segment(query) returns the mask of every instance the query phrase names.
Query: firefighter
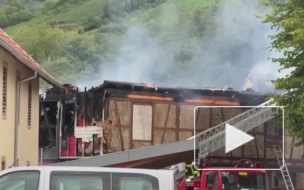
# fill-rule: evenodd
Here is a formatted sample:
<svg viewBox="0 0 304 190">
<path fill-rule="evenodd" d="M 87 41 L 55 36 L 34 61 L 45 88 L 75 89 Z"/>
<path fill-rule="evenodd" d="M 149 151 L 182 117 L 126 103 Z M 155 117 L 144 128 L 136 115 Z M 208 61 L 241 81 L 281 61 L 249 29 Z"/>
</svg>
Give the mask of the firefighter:
<svg viewBox="0 0 304 190">
<path fill-rule="evenodd" d="M 196 163 L 194 162 L 186 162 L 185 168 L 186 172 L 186 177 L 187 177 L 186 181 L 189 181 L 193 179 L 201 177 L 200 176 L 200 172 L 196 169 L 194 165 Z"/>
<path fill-rule="evenodd" d="M 205 159 L 203 158 L 199 158 L 198 167 L 200 168 L 204 168 L 206 166 Z"/>
<path fill-rule="evenodd" d="M 206 165 L 205 159 L 204 158 L 200 158 L 198 159 L 197 168 L 201 169 L 200 170 L 199 172 L 201 176 L 202 174 L 202 170 Z"/>
</svg>

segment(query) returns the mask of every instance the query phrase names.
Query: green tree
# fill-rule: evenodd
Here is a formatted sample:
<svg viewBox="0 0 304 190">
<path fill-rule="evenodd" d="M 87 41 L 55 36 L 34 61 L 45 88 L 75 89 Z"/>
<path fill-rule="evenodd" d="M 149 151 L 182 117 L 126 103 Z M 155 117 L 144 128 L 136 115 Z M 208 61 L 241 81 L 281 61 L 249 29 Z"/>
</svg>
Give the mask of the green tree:
<svg viewBox="0 0 304 190">
<path fill-rule="evenodd" d="M 64 33 L 62 30 L 54 28 L 49 28 L 48 26 L 42 25 L 34 28 L 32 27 L 26 27 L 26 26 L 21 28 L 12 35 L 16 42 L 20 44 L 25 50 L 31 54 L 31 56 L 39 62 L 42 63 L 46 60 L 52 60 L 58 55 L 62 48 L 68 34 Z"/>
<path fill-rule="evenodd" d="M 288 90 L 287 94 L 283 96 L 273 96 L 278 104 L 285 107 L 285 125 L 291 135 L 297 136 L 297 141 L 295 145 L 299 145 L 304 144 L 304 84 L 303 86 L 304 78 L 304 24 L 303 20 L 304 16 L 304 1 L 300 0 L 290 0 L 283 4 L 277 4 L 272 13 L 266 16 L 264 22 L 272 24 L 272 28 L 277 29 L 278 33 L 272 36 L 272 50 L 283 52 L 284 56 L 276 58 L 272 58 L 272 61 L 280 63 L 282 69 L 289 69 L 293 71 L 289 74 L 274 81 L 274 83 L 277 89 Z"/>
<path fill-rule="evenodd" d="M 14 25 L 22 22 L 27 21 L 33 18 L 35 16 L 24 7 L 20 4 L 14 1 L 13 1 L 8 3 L 4 6 L 0 7 L 0 27 L 4 28 L 5 27 Z"/>
<path fill-rule="evenodd" d="M 8 26 L 9 22 L 7 17 L 5 13 L 2 11 L 0 11 L 0 28 L 4 28 L 4 27 Z"/>
</svg>

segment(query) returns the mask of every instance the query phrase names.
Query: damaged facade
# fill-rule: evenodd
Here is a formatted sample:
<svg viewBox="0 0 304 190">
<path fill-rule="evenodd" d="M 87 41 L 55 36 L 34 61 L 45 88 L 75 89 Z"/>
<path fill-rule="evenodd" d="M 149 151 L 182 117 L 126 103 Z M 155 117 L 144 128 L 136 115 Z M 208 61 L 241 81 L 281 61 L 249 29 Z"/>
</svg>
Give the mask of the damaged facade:
<svg viewBox="0 0 304 190">
<path fill-rule="evenodd" d="M 41 98 L 40 105 L 41 109 L 40 128 L 40 146 L 43 150 L 41 156 L 44 163 L 63 161 L 138 148 L 185 140 L 194 135 L 194 122 L 196 123 L 197 133 L 221 123 L 245 110 L 241 109 L 220 108 L 220 106 L 256 106 L 266 101 L 268 95 L 255 93 L 251 90 L 239 92 L 233 90 L 172 88 L 149 85 L 109 81 L 105 81 L 101 86 L 80 92 L 76 86 L 66 85 L 66 90 L 60 91 L 49 89 Z M 213 164 L 234 164 L 238 160 L 245 157 L 256 161 L 260 161 L 264 167 L 277 167 L 272 148 L 273 145 L 282 143 L 282 133 L 276 129 L 274 121 L 269 121 L 249 133 L 256 137 L 254 141 L 227 155 L 221 150 L 215 152 L 210 155 L 210 159 Z M 302 174 L 297 172 L 304 171 L 297 166 L 302 163 L 303 148 L 290 148 L 288 143 L 292 137 L 286 137 L 285 144 L 285 152 L 295 184 L 302 187 Z M 199 105 L 204 106 L 219 106 L 219 108 L 196 109 L 196 121 L 194 121 L 194 108 Z"/>
</svg>

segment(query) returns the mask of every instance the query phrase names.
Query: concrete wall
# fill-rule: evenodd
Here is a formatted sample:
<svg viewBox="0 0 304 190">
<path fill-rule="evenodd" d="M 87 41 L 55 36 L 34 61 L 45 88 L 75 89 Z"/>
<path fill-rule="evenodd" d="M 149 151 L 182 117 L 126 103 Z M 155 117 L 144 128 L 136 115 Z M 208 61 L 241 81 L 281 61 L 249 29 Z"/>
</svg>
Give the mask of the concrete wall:
<svg viewBox="0 0 304 190">
<path fill-rule="evenodd" d="M 16 86 L 17 76 L 19 75 L 21 80 L 34 75 L 33 71 L 29 69 L 21 63 L 11 54 L 1 47 L 0 48 L 0 100 L 1 104 L 0 109 L 0 157 L 1 160 L 0 169 L 5 165 L 6 168 L 14 163 L 14 133 L 16 110 L 15 111 L 16 99 Z M 28 123 L 28 109 L 29 105 L 28 101 L 29 87 L 29 82 L 22 83 L 20 90 L 20 124 L 18 132 L 18 152 L 19 166 L 34 165 L 38 165 L 38 142 L 39 134 L 38 136 L 39 124 L 39 79 L 37 78 L 31 81 L 32 85 L 32 93 L 31 110 L 30 117 L 31 115 L 30 123 Z M 3 72 L 5 64 L 7 69 L 7 94 L 3 95 L 4 90 L 3 85 L 4 79 Z M 3 101 L 5 95 L 7 100 L 6 107 L 6 116 L 3 115 Z"/>
</svg>

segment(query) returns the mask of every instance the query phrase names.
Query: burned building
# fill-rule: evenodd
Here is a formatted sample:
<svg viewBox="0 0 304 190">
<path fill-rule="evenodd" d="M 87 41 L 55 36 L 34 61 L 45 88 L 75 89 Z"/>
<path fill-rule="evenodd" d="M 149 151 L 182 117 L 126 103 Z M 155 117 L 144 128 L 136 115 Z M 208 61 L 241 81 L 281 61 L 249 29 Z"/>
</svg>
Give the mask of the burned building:
<svg viewBox="0 0 304 190">
<path fill-rule="evenodd" d="M 77 87 L 66 85 L 66 89 L 62 91 L 51 89 L 41 96 L 40 145 L 42 162 L 56 162 L 107 154 L 117 152 L 186 140 L 194 134 L 203 131 L 239 114 L 246 110 L 231 108 L 224 108 L 220 106 L 256 106 L 266 101 L 269 94 L 261 94 L 250 91 L 236 91 L 232 89 L 195 89 L 157 86 L 150 84 L 139 84 L 110 81 L 106 81 L 101 85 L 83 92 L 79 92 Z M 244 157 L 261 162 L 264 167 L 275 167 L 275 160 L 272 145 L 282 144 L 282 134 L 275 126 L 274 121 L 269 121 L 250 132 L 251 135 L 255 136 L 255 140 L 227 155 L 222 153 L 221 150 L 214 152 L 210 157 L 212 162 L 224 164 L 233 163 Z M 193 150 L 178 154 L 180 156 L 165 155 L 134 162 L 115 164 L 108 164 L 114 166 L 156 168 L 178 163 L 186 159 L 193 159 Z M 301 183 L 302 173 L 297 173 L 303 170 L 297 165 L 302 164 L 303 148 L 291 148 L 288 144 L 294 141 L 294 137 L 285 137 L 285 154 L 296 185 Z M 217 106 L 219 107 L 197 109 L 193 110 L 198 106 Z M 196 121 L 193 120 L 196 113 Z M 193 130 L 196 123 L 196 131 Z"/>
</svg>

